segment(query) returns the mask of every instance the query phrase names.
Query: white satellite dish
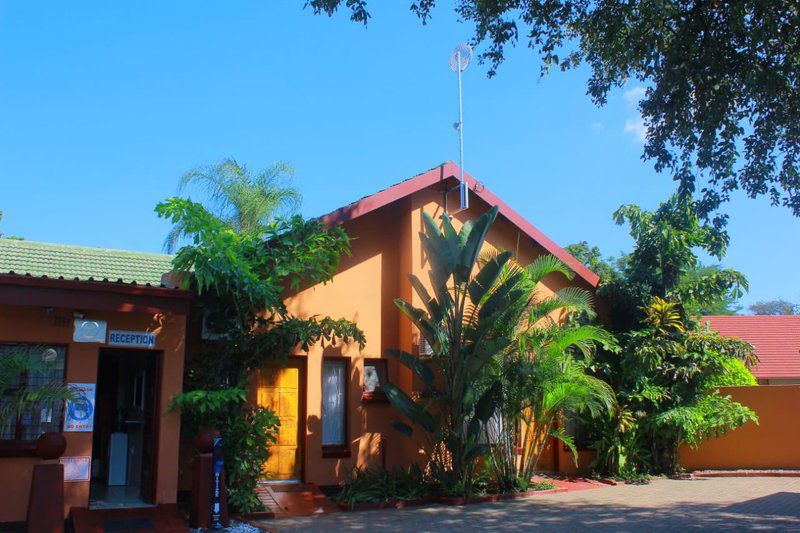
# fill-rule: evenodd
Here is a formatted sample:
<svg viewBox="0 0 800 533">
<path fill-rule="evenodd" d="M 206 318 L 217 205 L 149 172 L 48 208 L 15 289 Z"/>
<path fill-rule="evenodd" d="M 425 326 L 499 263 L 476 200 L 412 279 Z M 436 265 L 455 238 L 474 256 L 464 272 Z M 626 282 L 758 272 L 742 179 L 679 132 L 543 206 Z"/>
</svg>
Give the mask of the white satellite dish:
<svg viewBox="0 0 800 533">
<path fill-rule="evenodd" d="M 459 185 L 460 195 L 460 209 L 464 210 L 469 207 L 468 187 L 464 177 L 464 156 L 463 133 L 462 94 L 462 90 L 461 73 L 466 70 L 472 55 L 472 49 L 469 44 L 461 43 L 456 46 L 451 54 L 450 61 L 451 70 L 457 72 L 458 82 L 458 122 L 454 124 L 455 129 L 459 132 L 460 169 L 460 181 Z"/>
<path fill-rule="evenodd" d="M 463 72 L 467 67 L 472 56 L 472 49 L 469 44 L 461 43 L 455 47 L 451 55 L 450 62 L 451 70 Z"/>
</svg>

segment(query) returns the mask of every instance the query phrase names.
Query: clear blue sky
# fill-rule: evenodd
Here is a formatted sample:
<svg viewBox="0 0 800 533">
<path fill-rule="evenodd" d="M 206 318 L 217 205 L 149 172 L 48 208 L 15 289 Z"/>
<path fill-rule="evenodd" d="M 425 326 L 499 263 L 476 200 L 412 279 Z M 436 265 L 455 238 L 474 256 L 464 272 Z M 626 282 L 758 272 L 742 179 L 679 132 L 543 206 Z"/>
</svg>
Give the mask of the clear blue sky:
<svg viewBox="0 0 800 533">
<path fill-rule="evenodd" d="M 185 170 L 230 156 L 257 168 L 282 159 L 295 166 L 305 215 L 319 215 L 457 156 L 455 76 L 448 68 L 448 54 L 455 44 L 471 37 L 471 28 L 458 22 L 445 1 L 426 28 L 408 11 L 408 1 L 372 1 L 373 19 L 366 30 L 345 17 L 316 17 L 298 0 L 215 2 L 81 2 L 0 2 L 0 208 L 5 214 L 0 231 L 32 240 L 159 252 L 168 225 L 153 214 L 154 204 L 175 193 L 177 180 Z M 653 173 L 650 163 L 642 162 L 633 84 L 613 94 L 606 108 L 596 109 L 585 95 L 586 71 L 556 73 L 539 80 L 537 59 L 524 47 L 512 52 L 496 78 L 487 79 L 485 66 L 474 63 L 464 75 L 466 169 L 561 245 L 585 239 L 610 254 L 631 248 L 627 233 L 613 224 L 610 214 L 623 202 L 653 208 L 674 189 L 670 177 Z M 751 281 L 751 293 L 742 302 L 781 297 L 800 302 L 800 220 L 762 200 L 737 199 L 730 204 L 732 245 L 724 264 L 742 270 Z"/>
</svg>

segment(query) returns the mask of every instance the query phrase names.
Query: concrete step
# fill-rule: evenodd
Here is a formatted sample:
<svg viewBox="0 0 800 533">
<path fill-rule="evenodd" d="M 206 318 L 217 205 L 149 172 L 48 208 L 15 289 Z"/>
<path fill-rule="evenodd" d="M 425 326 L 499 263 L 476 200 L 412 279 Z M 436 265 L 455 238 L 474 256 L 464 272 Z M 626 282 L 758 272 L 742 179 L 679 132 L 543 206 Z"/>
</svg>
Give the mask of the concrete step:
<svg viewBox="0 0 800 533">
<path fill-rule="evenodd" d="M 287 483 L 259 482 L 256 493 L 266 509 L 274 514 L 275 518 L 281 518 L 295 516 L 306 516 L 325 513 L 338 512 L 339 508 L 325 496 L 319 488 L 312 484 L 298 483 Z"/>
</svg>

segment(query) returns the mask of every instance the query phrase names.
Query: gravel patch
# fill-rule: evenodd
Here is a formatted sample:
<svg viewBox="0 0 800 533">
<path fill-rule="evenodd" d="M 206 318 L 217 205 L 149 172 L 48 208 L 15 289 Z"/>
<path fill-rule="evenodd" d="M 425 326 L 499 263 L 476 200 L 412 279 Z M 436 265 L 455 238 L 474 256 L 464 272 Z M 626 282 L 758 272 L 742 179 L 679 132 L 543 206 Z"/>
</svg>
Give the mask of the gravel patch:
<svg viewBox="0 0 800 533">
<path fill-rule="evenodd" d="M 204 529 L 202 528 L 190 529 L 190 533 L 203 533 L 215 531 L 222 531 L 228 533 L 262 533 L 263 530 L 249 524 L 230 519 L 230 526 L 221 530 Z"/>
</svg>

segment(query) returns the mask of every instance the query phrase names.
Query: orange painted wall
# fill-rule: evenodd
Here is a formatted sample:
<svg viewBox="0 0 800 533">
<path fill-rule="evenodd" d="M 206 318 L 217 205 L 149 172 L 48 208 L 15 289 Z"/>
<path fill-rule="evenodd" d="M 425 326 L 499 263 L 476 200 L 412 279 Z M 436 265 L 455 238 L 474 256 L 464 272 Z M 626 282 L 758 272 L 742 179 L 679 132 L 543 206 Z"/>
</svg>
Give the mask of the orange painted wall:
<svg viewBox="0 0 800 533">
<path fill-rule="evenodd" d="M 771 386 L 724 387 L 720 391 L 754 410 L 760 419 L 758 425 L 751 422 L 721 437 L 704 442 L 696 451 L 686 447 L 680 448 L 680 458 L 682 466 L 688 470 L 713 469 L 800 469 L 800 389 L 800 385 L 769 385 Z"/>
<path fill-rule="evenodd" d="M 367 345 L 361 352 L 357 345 L 319 345 L 312 348 L 306 356 L 306 429 L 304 457 L 306 481 L 324 485 L 336 484 L 354 466 L 381 465 L 377 443 L 381 435 L 390 435 L 391 409 L 387 404 L 361 404 L 364 358 L 379 358 L 387 348 L 396 347 L 399 341 L 397 332 L 398 314 L 391 300 L 397 297 L 400 278 L 400 255 L 402 235 L 402 205 L 387 206 L 381 218 L 363 217 L 344 225 L 352 240 L 352 256 L 343 258 L 339 271 L 332 282 L 304 289 L 287 300 L 287 310 L 298 316 L 324 315 L 352 320 L 366 333 Z M 350 451 L 350 458 L 323 458 L 321 438 L 321 390 L 323 357 L 349 357 L 348 421 L 347 434 Z M 386 448 L 391 449 L 391 441 Z M 388 372 L 393 376 L 393 369 Z"/>
<path fill-rule="evenodd" d="M 305 457 L 305 480 L 321 485 L 331 485 L 342 481 L 348 470 L 355 466 L 379 465 L 384 460 L 388 468 L 397 465 L 406 466 L 420 457 L 413 441 L 391 429 L 391 420 L 398 415 L 389 404 L 361 404 L 363 364 L 365 358 L 382 357 L 388 348 L 399 348 L 414 353 L 417 349 L 418 337 L 410 322 L 398 312 L 393 302 L 396 297 L 404 298 L 420 308 L 423 304 L 412 290 L 406 274 L 414 273 L 428 286 L 428 264 L 418 236 L 423 229 L 423 211 L 438 219 L 444 210 L 443 195 L 436 185 L 346 223 L 343 227 L 352 239 L 352 256 L 345 259 L 331 282 L 306 288 L 286 300 L 289 311 L 299 316 L 324 315 L 353 320 L 365 331 L 367 347 L 360 353 L 357 346 L 315 346 L 306 354 L 307 360 L 307 419 Z M 349 458 L 322 458 L 321 439 L 321 375 L 322 357 L 350 357 L 350 378 L 348 404 L 348 437 L 351 453 Z M 487 236 L 487 249 L 505 249 L 515 252 L 523 263 L 528 263 L 543 253 L 542 249 L 505 219 L 498 218 Z M 389 380 L 409 391 L 417 389 L 410 371 L 389 358 Z M 470 210 L 455 214 L 454 224 L 458 229 L 467 219 L 475 219 L 490 207 L 474 196 Z M 568 284 L 566 280 L 555 277 L 544 280 L 542 289 L 545 294 L 556 291 Z M 381 458 L 377 444 L 382 437 L 385 443 L 385 458 Z M 456 192 L 449 197 L 451 210 L 458 202 Z M 552 467 L 552 460 L 546 458 L 544 468 Z M 574 281 L 584 288 L 591 288 L 580 281 Z"/>
<path fill-rule="evenodd" d="M 157 485 L 156 498 L 158 503 L 172 503 L 176 500 L 178 471 L 178 447 L 180 428 L 180 417 L 177 412 L 167 413 L 166 406 L 173 395 L 181 390 L 184 356 L 185 317 L 175 315 L 157 316 L 131 313 L 87 312 L 86 318 L 106 320 L 110 329 L 157 332 L 157 350 L 163 350 L 163 357 L 159 412 L 162 412 L 158 433 Z M 96 382 L 99 350 L 106 345 L 72 342 L 72 310 L 56 309 L 53 316 L 46 316 L 44 308 L 19 306 L 0 306 L 0 343 L 22 342 L 63 345 L 67 347 L 66 364 L 66 382 Z M 0 478 L 4 481 L 0 486 L 0 522 L 25 521 L 32 469 L 39 459 L 27 458 L 0 458 Z M 67 443 L 66 456 L 92 456 L 92 433 L 65 432 Z M 65 484 L 65 517 L 72 506 L 88 506 L 89 482 L 72 482 Z"/>
</svg>

